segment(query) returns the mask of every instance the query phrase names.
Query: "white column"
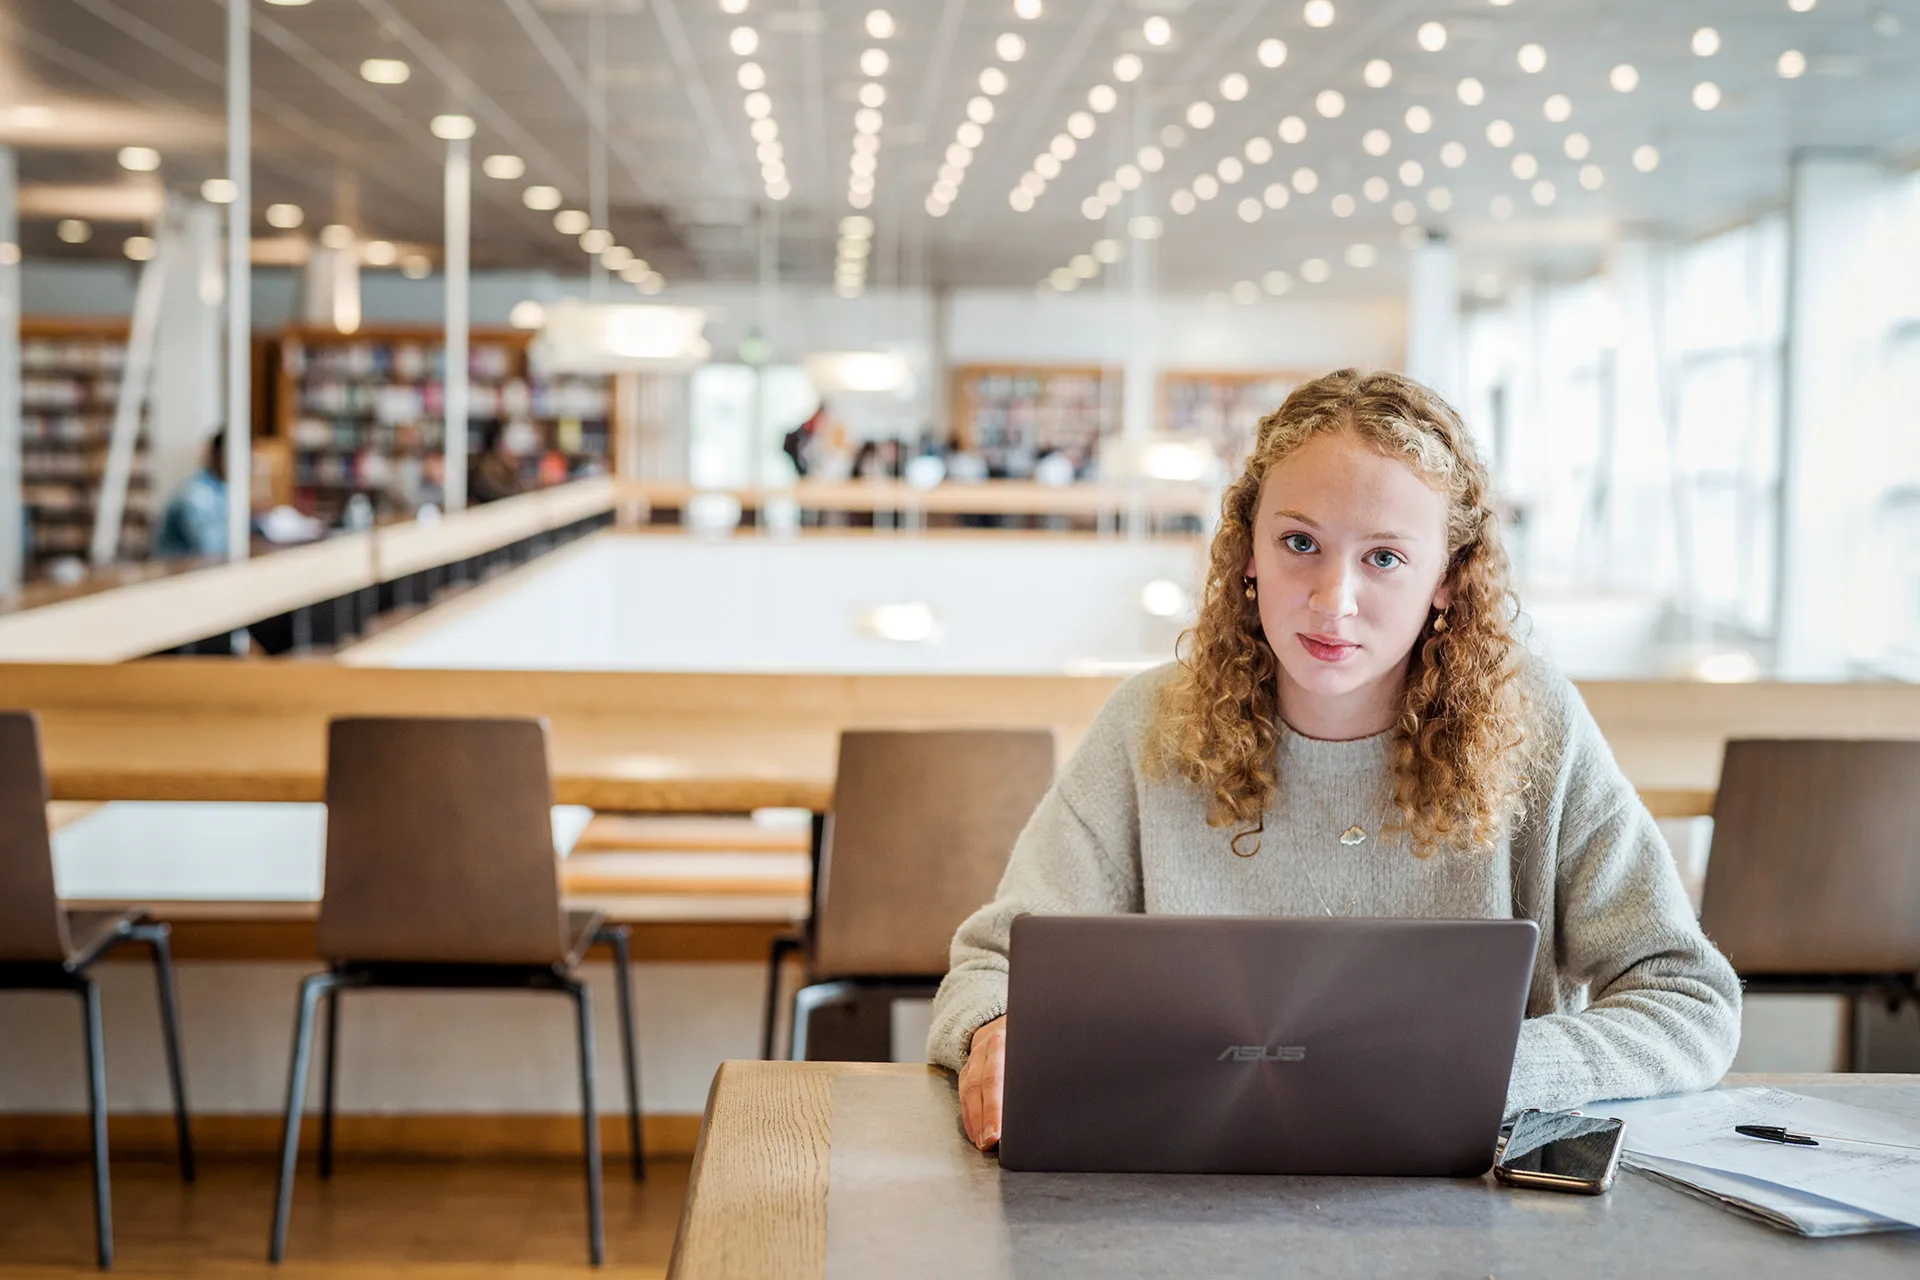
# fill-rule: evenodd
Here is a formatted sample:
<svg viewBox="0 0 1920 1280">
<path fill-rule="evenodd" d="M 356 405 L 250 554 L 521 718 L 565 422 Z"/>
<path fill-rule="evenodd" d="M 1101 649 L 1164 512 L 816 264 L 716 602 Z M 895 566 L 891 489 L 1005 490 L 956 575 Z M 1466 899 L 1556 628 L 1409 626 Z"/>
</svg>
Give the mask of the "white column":
<svg viewBox="0 0 1920 1280">
<path fill-rule="evenodd" d="M 20 304 L 20 255 L 17 220 L 17 173 L 14 151 L 0 146 L 0 602 L 11 598 L 21 585 L 24 569 L 24 509 L 22 493 L 22 435 L 19 332 Z"/>
<path fill-rule="evenodd" d="M 444 506 L 449 512 L 463 510 L 467 499 L 468 417 L 469 250 L 470 230 L 470 121 L 467 135 L 448 139 L 444 181 L 445 219 L 445 351 Z"/>
<path fill-rule="evenodd" d="M 1850 524 L 1860 513 L 1848 479 L 1854 473 L 1859 423 L 1877 357 L 1877 272 L 1885 270 L 1874 252 L 1873 235 L 1885 176 L 1878 164 L 1857 154 L 1808 152 L 1795 156 L 1791 173 L 1781 494 L 1777 546 L 1777 674 L 1789 678 L 1837 677 L 1846 672 Z"/>
<path fill-rule="evenodd" d="M 225 460 L 228 494 L 228 560 L 246 560 L 250 550 L 252 402 L 250 382 L 251 362 L 250 263 L 251 206 L 250 185 L 250 0 L 227 0 L 227 176 L 235 185 L 235 197 L 228 207 L 227 250 L 227 388 Z"/>
<path fill-rule="evenodd" d="M 1409 375 L 1431 388 L 1449 402 L 1457 405 L 1464 390 L 1461 362 L 1459 288 L 1457 250 L 1443 237 L 1432 237 L 1412 252 L 1409 265 L 1406 371 Z"/>
<path fill-rule="evenodd" d="M 1669 253 L 1667 245 L 1642 236 L 1624 238 L 1613 246 L 1608 271 L 1610 332 L 1602 336 L 1615 348 L 1610 456 L 1602 460 L 1611 476 L 1602 562 L 1607 585 L 1629 591 L 1673 591 L 1683 607 L 1693 605 L 1690 558 L 1680 554 L 1678 539 L 1684 535 L 1673 453 L 1675 437 L 1674 335 L 1669 306 Z"/>
</svg>

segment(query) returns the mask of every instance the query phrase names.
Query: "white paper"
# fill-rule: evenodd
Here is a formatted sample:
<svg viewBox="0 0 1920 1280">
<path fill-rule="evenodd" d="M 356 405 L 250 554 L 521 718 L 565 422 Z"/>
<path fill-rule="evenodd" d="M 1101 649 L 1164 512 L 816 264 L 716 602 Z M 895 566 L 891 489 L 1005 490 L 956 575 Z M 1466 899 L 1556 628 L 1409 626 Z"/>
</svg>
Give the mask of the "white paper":
<svg viewBox="0 0 1920 1280">
<path fill-rule="evenodd" d="M 1793 1131 L 1920 1145 L 1920 1124 L 1880 1112 L 1769 1088 L 1744 1088 L 1676 1098 L 1589 1106 L 1588 1112 L 1615 1116 L 1627 1122 L 1623 1147 L 1628 1156 L 1649 1156 L 1728 1173 L 1794 1190 L 1920 1227 L 1920 1151 L 1821 1140 L 1817 1147 L 1776 1144 L 1739 1135 L 1733 1129 L 1740 1124 L 1778 1125 Z"/>
<path fill-rule="evenodd" d="M 1816 1238 L 1905 1230 L 1908 1224 L 1760 1180 L 1647 1155 L 1623 1155 L 1622 1164 L 1671 1183 L 1681 1190 L 1755 1218 L 1773 1227 Z"/>
</svg>

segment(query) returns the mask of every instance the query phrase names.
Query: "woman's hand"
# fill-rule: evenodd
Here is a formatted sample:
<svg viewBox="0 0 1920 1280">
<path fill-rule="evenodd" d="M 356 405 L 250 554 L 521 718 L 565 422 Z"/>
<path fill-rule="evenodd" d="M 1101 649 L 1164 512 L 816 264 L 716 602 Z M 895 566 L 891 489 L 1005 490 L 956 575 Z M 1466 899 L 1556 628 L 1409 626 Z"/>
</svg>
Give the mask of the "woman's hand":
<svg viewBox="0 0 1920 1280">
<path fill-rule="evenodd" d="M 974 1032 L 968 1057 L 959 1076 L 958 1087 L 964 1132 L 979 1150 L 986 1151 L 995 1147 L 1000 1139 L 1005 1053 L 1006 1019 L 1003 1015 L 983 1025 Z"/>
</svg>

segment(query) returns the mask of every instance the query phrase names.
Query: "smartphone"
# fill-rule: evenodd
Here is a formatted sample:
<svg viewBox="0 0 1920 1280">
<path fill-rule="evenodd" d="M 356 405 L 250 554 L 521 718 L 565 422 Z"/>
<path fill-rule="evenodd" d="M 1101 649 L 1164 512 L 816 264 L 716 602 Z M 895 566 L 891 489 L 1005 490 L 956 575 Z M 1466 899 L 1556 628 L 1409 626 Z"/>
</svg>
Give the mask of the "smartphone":
<svg viewBox="0 0 1920 1280">
<path fill-rule="evenodd" d="M 1594 1195 L 1605 1193 L 1613 1184 L 1624 1139 L 1624 1123 L 1616 1119 L 1583 1115 L 1573 1112 L 1545 1112 L 1529 1109 L 1518 1116 L 1493 1173 L 1504 1184 Z"/>
</svg>

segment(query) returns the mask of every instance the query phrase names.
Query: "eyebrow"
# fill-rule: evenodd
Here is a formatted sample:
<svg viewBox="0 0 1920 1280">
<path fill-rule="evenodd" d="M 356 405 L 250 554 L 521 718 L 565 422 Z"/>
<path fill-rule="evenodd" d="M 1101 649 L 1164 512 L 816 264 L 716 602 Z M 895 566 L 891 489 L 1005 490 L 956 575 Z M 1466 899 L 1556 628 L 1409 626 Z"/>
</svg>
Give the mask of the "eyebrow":
<svg viewBox="0 0 1920 1280">
<path fill-rule="evenodd" d="M 1374 540 L 1412 542 L 1421 540 L 1418 535 L 1388 531 L 1378 531 L 1362 535 L 1362 540 Z M 1303 513 L 1287 509 L 1281 509 L 1272 513 L 1275 518 L 1292 520 L 1317 530 L 1321 529 L 1321 525 Z"/>
</svg>

